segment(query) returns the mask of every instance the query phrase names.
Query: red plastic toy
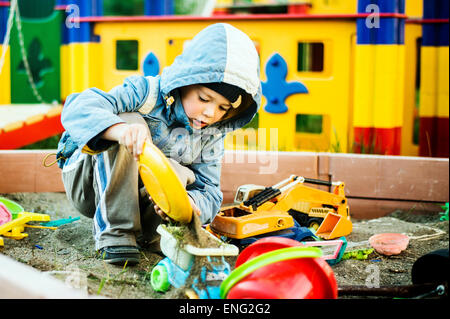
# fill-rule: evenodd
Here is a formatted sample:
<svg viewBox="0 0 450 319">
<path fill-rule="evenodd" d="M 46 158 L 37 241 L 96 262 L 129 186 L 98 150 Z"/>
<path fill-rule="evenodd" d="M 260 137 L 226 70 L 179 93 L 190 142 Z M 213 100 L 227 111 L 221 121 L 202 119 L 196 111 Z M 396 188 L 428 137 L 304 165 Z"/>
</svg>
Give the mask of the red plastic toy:
<svg viewBox="0 0 450 319">
<path fill-rule="evenodd" d="M 272 263 L 257 269 L 235 284 L 228 292 L 226 298 L 231 299 L 242 299 L 246 298 L 259 299 L 337 299 L 337 283 L 333 271 L 326 261 L 321 258 L 296 258 Z M 236 269 L 246 262 L 264 254 L 289 247 L 305 247 L 300 242 L 291 239 L 278 237 L 270 237 L 261 239 L 244 249 L 239 256 L 236 262 Z"/>
</svg>

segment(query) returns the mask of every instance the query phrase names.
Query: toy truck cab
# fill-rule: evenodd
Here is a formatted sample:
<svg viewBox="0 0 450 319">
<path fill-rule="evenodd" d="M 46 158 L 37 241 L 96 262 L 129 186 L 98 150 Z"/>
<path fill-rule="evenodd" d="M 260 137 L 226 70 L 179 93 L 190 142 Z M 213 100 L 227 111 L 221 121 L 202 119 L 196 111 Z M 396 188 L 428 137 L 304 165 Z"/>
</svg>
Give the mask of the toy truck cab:
<svg viewBox="0 0 450 319">
<path fill-rule="evenodd" d="M 247 184 L 239 187 L 237 191 L 234 199 L 234 203 L 239 205 L 240 204 L 244 202 L 253 197 L 265 189 L 265 187 L 263 186 L 252 184 Z"/>
</svg>

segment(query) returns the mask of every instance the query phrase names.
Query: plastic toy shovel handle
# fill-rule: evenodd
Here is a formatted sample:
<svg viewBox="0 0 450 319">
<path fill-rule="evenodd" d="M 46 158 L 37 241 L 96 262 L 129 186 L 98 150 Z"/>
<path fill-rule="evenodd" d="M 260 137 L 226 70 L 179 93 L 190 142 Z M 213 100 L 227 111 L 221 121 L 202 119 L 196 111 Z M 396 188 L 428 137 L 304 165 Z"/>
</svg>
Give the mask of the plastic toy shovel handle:
<svg viewBox="0 0 450 319">
<path fill-rule="evenodd" d="M 231 272 L 229 276 L 223 281 L 220 287 L 220 298 L 225 299 L 229 291 L 236 283 L 256 270 L 267 265 L 277 262 L 291 259 L 302 258 L 317 258 L 322 256 L 322 251 L 316 247 L 290 247 L 276 250 L 260 255 L 246 262 Z"/>
</svg>

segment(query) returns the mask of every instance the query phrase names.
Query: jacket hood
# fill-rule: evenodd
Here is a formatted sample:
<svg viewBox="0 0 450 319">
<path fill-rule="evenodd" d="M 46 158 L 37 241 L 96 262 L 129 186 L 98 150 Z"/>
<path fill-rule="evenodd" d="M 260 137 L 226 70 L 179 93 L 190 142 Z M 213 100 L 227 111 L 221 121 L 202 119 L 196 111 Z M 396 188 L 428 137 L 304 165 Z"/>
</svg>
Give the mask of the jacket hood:
<svg viewBox="0 0 450 319">
<path fill-rule="evenodd" d="M 202 30 L 190 41 L 186 43 L 182 54 L 176 57 L 173 64 L 163 69 L 160 82 L 160 89 L 164 97 L 168 97 L 172 91 L 183 86 L 202 83 L 223 82 L 237 86 L 241 88 L 250 95 L 253 100 L 247 108 L 237 117 L 222 121 L 214 125 L 221 129 L 225 128 L 234 130 L 242 127 L 250 122 L 260 107 L 261 99 L 261 87 L 259 61 L 258 53 L 252 41 L 245 33 L 226 23 L 218 23 L 209 26 Z"/>
</svg>

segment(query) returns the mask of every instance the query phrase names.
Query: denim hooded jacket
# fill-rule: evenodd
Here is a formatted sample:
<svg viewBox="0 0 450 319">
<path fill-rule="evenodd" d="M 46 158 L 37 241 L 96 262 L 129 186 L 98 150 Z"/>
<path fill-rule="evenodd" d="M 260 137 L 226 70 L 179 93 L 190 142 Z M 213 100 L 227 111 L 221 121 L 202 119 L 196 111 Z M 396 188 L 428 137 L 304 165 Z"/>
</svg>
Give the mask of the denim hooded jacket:
<svg viewBox="0 0 450 319">
<path fill-rule="evenodd" d="M 250 122 L 258 110 L 261 102 L 261 90 L 259 58 L 254 45 L 247 35 L 229 24 L 217 23 L 205 28 L 186 44 L 182 54 L 177 57 L 171 66 L 164 68 L 161 75 L 144 77 L 137 75 L 126 78 L 124 83 L 107 92 L 94 88 L 68 96 L 61 115 L 61 120 L 65 130 L 58 146 L 58 165 L 63 168 L 76 161 L 81 152 L 93 154 L 104 151 L 114 143 L 100 138 L 103 132 L 112 125 L 124 122 L 117 114 L 128 112 L 140 112 L 149 126 L 153 142 L 164 154 L 192 170 L 195 175 L 195 182 L 187 186 L 187 191 L 202 212 L 201 219 L 204 223 L 211 221 L 220 209 L 223 197 L 220 187 L 221 164 L 224 153 L 224 140 L 226 133 L 240 128 Z M 210 82 L 224 82 L 240 87 L 248 93 L 252 100 L 249 106 L 236 116 L 216 123 L 200 130 L 191 128 L 180 99 L 177 87 Z"/>
</svg>

